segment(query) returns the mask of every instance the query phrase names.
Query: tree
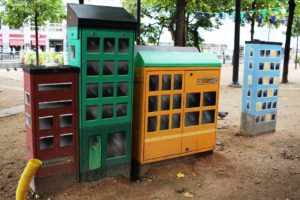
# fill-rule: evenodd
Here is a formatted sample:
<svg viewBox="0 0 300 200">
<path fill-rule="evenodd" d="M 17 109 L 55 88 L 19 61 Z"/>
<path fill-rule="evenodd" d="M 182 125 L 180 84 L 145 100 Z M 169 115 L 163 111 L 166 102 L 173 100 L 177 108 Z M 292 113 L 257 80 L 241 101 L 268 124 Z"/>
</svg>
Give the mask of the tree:
<svg viewBox="0 0 300 200">
<path fill-rule="evenodd" d="M 229 12 L 232 5 L 232 1 L 220 0 L 213 1 L 199 0 L 144 0 L 141 7 L 141 18 L 151 19 L 141 24 L 141 42 L 145 43 L 144 38 L 148 39 L 147 43 L 159 44 L 159 40 L 163 29 L 167 29 L 170 33 L 175 45 L 180 46 L 196 46 L 199 50 L 199 44 L 204 40 L 200 37 L 199 30 L 200 26 L 206 30 L 211 30 L 218 27 L 220 24 L 220 18 L 211 14 L 218 12 Z M 122 2 L 125 8 L 132 14 L 136 14 L 136 0 L 123 0 Z"/>
<path fill-rule="evenodd" d="M 141 18 L 141 0 L 137 0 L 137 34 L 136 41 L 139 46 L 140 43 L 140 34 Z"/>
<path fill-rule="evenodd" d="M 286 35 L 285 47 L 284 54 L 283 74 L 282 77 L 282 83 L 288 83 L 288 69 L 289 61 L 290 47 L 290 43 L 292 31 L 292 26 L 294 14 L 295 9 L 296 5 L 294 0 L 289 0 L 288 5 L 289 3 L 289 10 L 288 8 L 289 13 L 288 17 L 288 21 Z"/>
<path fill-rule="evenodd" d="M 297 69 L 298 59 L 298 46 L 299 42 L 300 30 L 300 17 L 299 12 L 300 10 L 299 9 L 295 9 L 298 10 L 294 13 L 297 13 L 293 22 L 292 29 L 292 36 L 295 37 L 296 37 L 296 49 L 295 64 L 295 69 Z"/>
<path fill-rule="evenodd" d="M 233 62 L 233 74 L 231 86 L 240 86 L 239 82 L 238 82 L 239 64 L 239 56 L 240 38 L 240 18 L 241 4 L 241 0 L 235 0 L 236 3 L 235 8 L 235 28 L 234 43 Z"/>
<path fill-rule="evenodd" d="M 256 13 L 257 17 L 261 18 L 260 19 L 259 26 L 265 26 L 265 25 L 269 27 L 269 29 L 274 27 L 276 28 L 280 26 L 281 24 L 281 20 L 286 18 L 286 13 L 283 12 L 284 8 L 288 7 L 288 21 L 287 25 L 286 38 L 284 54 L 284 63 L 283 68 L 282 83 L 287 83 L 288 81 L 288 67 L 289 57 L 291 34 L 292 26 L 294 15 L 295 9 L 296 7 L 295 0 L 289 0 L 288 2 L 285 0 L 252 0 L 256 2 L 256 9 L 253 11 L 255 12 L 251 11 L 248 13 Z M 246 0 L 243 1 L 249 3 L 245 3 L 244 7 L 245 9 L 245 6 L 249 8 L 249 5 L 250 1 Z M 253 27 L 253 34 L 254 32 L 254 25 Z M 259 11 L 257 10 L 260 9 Z"/>
<path fill-rule="evenodd" d="M 270 17 L 267 13 L 271 13 L 277 14 L 277 12 L 275 13 L 274 12 L 277 7 L 279 7 L 279 1 L 277 0 L 242 0 L 241 5 L 241 12 L 244 12 L 245 14 L 241 24 L 244 25 L 244 23 L 249 23 L 251 24 L 251 28 L 250 32 L 251 34 L 251 38 L 250 36 L 251 42 L 254 38 L 255 28 L 255 22 L 258 21 L 258 26 L 263 26 L 267 24 L 266 22 L 268 22 Z"/>
<path fill-rule="evenodd" d="M 13 27 L 19 27 L 23 26 L 23 23 L 34 23 L 35 29 L 36 62 L 36 66 L 39 66 L 38 37 L 38 26 L 44 25 L 46 21 L 55 22 L 59 22 L 65 16 L 64 11 L 62 7 L 62 0 L 2 0 L 3 10 L 0 14 L 0 17 L 3 24 L 7 24 Z"/>
<path fill-rule="evenodd" d="M 251 41 L 253 41 L 254 37 L 254 28 L 255 24 L 256 10 L 257 7 L 256 2 L 257 4 L 256 0 L 254 0 L 252 3 L 252 11 L 253 13 L 251 17 L 251 32 L 250 30 L 251 34 Z"/>
<path fill-rule="evenodd" d="M 175 46 L 185 46 L 186 42 L 186 35 L 185 37 L 186 30 L 185 26 L 186 24 L 186 12 L 187 0 L 176 0 L 176 10 L 175 17 L 176 21 L 175 38 L 175 42 L 174 40 Z"/>
</svg>

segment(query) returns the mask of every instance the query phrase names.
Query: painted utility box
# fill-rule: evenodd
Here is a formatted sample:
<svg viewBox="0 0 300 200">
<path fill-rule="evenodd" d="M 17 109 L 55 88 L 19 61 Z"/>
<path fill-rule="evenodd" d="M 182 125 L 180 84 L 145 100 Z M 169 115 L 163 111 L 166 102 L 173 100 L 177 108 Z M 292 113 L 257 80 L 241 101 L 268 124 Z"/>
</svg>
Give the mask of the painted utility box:
<svg viewBox="0 0 300 200">
<path fill-rule="evenodd" d="M 43 164 L 36 175 L 32 184 L 33 189 L 40 193 L 45 193 L 57 190 L 56 188 L 60 189 L 76 181 L 78 166 L 77 140 L 78 136 L 78 85 L 77 79 L 79 68 L 72 68 L 68 66 L 59 66 L 57 67 L 24 67 L 24 92 L 26 137 L 27 159 L 36 158 L 42 160 Z"/>
<path fill-rule="evenodd" d="M 214 54 L 187 52 L 170 52 L 148 51 L 139 51 L 135 58 L 135 77 L 134 106 L 133 159 L 135 164 L 139 165 L 206 151 L 212 151 L 215 147 L 219 93 L 220 77 L 220 69 L 221 63 Z"/>
<path fill-rule="evenodd" d="M 88 5 L 68 4 L 68 15 L 67 20 L 69 64 L 75 67 L 79 67 L 81 71 L 79 78 L 79 115 L 80 137 L 80 178 L 82 181 L 96 179 L 107 176 L 122 175 L 129 177 L 131 158 L 131 136 L 132 114 L 133 88 L 133 51 L 134 47 L 135 31 L 137 23 L 135 19 L 122 8 L 118 7 L 111 7 Z"/>
<path fill-rule="evenodd" d="M 246 42 L 245 54 L 243 87 L 242 100 L 242 109 L 240 134 L 250 136 L 266 132 L 271 132 L 275 131 L 278 103 L 278 96 L 280 76 L 280 67 L 282 55 L 281 56 L 282 48 L 282 43 L 258 41 Z"/>
</svg>

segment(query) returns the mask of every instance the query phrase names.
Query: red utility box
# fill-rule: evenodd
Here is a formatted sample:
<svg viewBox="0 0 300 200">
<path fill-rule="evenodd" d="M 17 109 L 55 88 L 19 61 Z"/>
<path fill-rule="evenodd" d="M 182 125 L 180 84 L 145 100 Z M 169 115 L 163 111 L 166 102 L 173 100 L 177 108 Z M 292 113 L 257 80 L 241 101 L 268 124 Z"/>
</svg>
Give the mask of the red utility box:
<svg viewBox="0 0 300 200">
<path fill-rule="evenodd" d="M 76 181 L 78 164 L 78 103 L 78 68 L 72 68 L 68 66 L 60 66 L 56 67 L 24 67 L 24 93 L 25 115 L 27 159 L 36 158 L 42 160 L 43 164 L 36 175 L 31 186 L 36 192 L 43 193 L 51 191 L 51 187 L 56 191 L 56 187 L 60 189 L 72 182 Z"/>
</svg>

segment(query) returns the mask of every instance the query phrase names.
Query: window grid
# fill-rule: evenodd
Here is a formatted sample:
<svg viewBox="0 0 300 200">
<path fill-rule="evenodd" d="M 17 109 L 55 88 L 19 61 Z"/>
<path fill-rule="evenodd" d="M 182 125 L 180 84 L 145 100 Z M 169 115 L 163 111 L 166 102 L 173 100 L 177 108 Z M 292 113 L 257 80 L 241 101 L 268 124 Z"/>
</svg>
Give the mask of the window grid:
<svg viewBox="0 0 300 200">
<path fill-rule="evenodd" d="M 147 133 L 151 133 L 163 131 L 168 131 L 172 130 L 172 123 L 173 117 L 172 119 L 173 114 L 180 114 L 180 127 L 174 129 L 179 129 L 182 127 L 182 123 L 183 103 L 184 80 L 184 73 L 179 71 L 178 72 L 174 71 L 175 72 L 154 73 L 150 73 L 147 77 L 147 93 L 148 91 L 146 98 L 147 103 L 146 104 L 147 108 L 146 113 L 147 126 L 146 131 Z M 153 96 L 157 97 L 158 102 L 157 103 L 157 111 L 151 112 L 148 111 L 149 107 L 149 97 L 155 97 Z M 148 132 L 148 118 L 151 117 L 157 117 L 156 126 L 156 130 L 152 132 Z M 171 86 L 170 90 L 163 90 L 163 76 L 167 76 L 170 75 L 171 77 Z M 150 91 L 151 86 L 149 85 L 150 83 L 151 76 L 153 77 L 158 76 L 158 82 L 159 82 L 157 91 Z M 181 89 L 178 89 L 174 90 L 174 80 L 175 75 L 182 75 L 182 84 Z M 174 99 L 174 95 L 181 95 L 181 108 L 179 109 L 173 109 Z M 163 116 L 168 116 L 168 129 L 162 130 L 161 129 L 161 117 Z M 162 98 L 166 96 L 169 96 L 169 109 L 163 110 L 162 109 Z M 156 87 L 151 87 L 154 88 Z"/>
<path fill-rule="evenodd" d="M 183 130 L 181 129 L 185 128 L 194 127 L 196 126 L 185 126 L 185 114 L 191 112 L 199 112 L 199 117 L 198 126 L 202 126 L 214 124 L 216 123 L 216 119 L 217 95 L 217 85 L 215 90 L 207 90 L 203 89 L 199 92 L 198 90 L 193 92 L 191 91 L 187 93 L 184 89 L 184 72 L 175 71 L 171 72 L 165 72 L 161 73 L 157 72 L 151 72 L 147 74 L 146 82 L 146 121 L 146 125 L 145 129 L 148 134 L 152 134 L 157 133 L 164 131 L 172 131 L 172 118 L 173 114 L 180 114 L 180 127 L 175 129 Z M 187 94 L 191 94 L 192 93 L 200 93 L 200 104 L 198 107 L 186 108 L 186 98 Z M 204 93 L 209 93 L 211 92 L 215 92 L 215 100 L 214 105 L 203 106 L 204 98 Z M 206 124 L 202 124 L 202 115 L 203 111 L 214 112 L 213 123 Z M 162 77 L 165 75 L 171 75 L 171 90 L 162 90 Z M 158 91 L 149 91 L 150 89 L 149 81 L 151 76 L 158 76 L 159 83 L 158 87 Z M 174 90 L 174 75 L 178 74 L 182 74 L 182 86 L 181 90 Z M 150 112 L 148 111 L 149 107 L 149 97 L 153 97 L 156 96 L 158 101 L 157 104 L 157 111 Z M 170 96 L 170 110 L 161 110 L 162 102 L 161 97 L 166 95 Z M 156 117 L 156 130 L 148 132 L 148 117 Z M 168 126 L 169 128 L 165 130 L 160 130 L 161 120 L 161 116 L 165 115 L 169 116 Z M 174 99 L 173 100 L 174 95 L 179 95 L 177 94 L 181 94 L 181 109 L 173 109 Z"/>
<path fill-rule="evenodd" d="M 89 124 L 92 125 L 108 124 L 117 120 L 126 121 L 130 120 L 132 103 L 132 73 L 132 60 L 131 56 L 132 48 L 132 39 L 133 35 L 131 32 L 125 33 L 125 37 L 123 31 L 114 33 L 103 31 L 87 31 L 83 33 L 84 42 L 83 40 L 83 52 L 86 54 L 83 58 L 82 62 L 84 63 L 83 70 L 86 72 L 82 74 L 82 93 L 83 97 L 82 101 L 82 120 L 85 126 Z M 96 119 L 90 120 L 86 120 L 87 116 L 87 106 L 97 106 L 97 115 Z M 112 117 L 104 118 L 102 116 L 103 107 L 108 105 L 112 105 Z M 106 96 L 108 97 L 102 96 L 105 92 L 104 84 L 108 84 L 111 83 L 112 87 L 106 91 L 112 92 Z M 88 51 L 88 44 L 91 39 L 97 43 L 91 51 Z M 89 64 L 93 64 L 94 61 L 94 67 L 88 68 Z M 87 91 L 88 88 L 90 92 Z"/>
</svg>

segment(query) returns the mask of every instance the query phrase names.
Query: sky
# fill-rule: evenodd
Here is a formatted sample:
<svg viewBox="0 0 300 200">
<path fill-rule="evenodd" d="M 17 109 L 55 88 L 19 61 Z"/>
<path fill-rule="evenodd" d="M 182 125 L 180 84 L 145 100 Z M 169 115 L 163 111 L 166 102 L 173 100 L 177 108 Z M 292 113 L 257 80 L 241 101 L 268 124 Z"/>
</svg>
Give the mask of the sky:
<svg viewBox="0 0 300 200">
<path fill-rule="evenodd" d="M 202 28 L 199 29 L 199 35 L 204 39 L 206 44 L 226 44 L 229 50 L 233 50 L 234 38 L 234 28 L 235 24 L 230 18 L 226 18 L 228 19 L 222 21 L 223 25 L 218 29 L 214 29 L 211 31 L 207 31 Z M 284 32 L 286 31 L 286 26 L 282 25 L 277 29 L 270 29 L 267 27 L 259 27 L 255 26 L 254 32 L 254 39 L 260 39 L 258 40 L 277 42 L 281 42 L 285 45 L 285 36 Z M 246 24 L 246 25 L 240 28 L 240 45 L 244 45 L 245 41 L 249 41 L 251 36 L 250 33 L 251 28 L 250 24 Z M 165 29 L 162 37 L 161 42 L 168 42 L 166 43 L 172 42 L 170 33 Z M 291 43 L 291 47 L 294 48 L 296 47 L 296 39 L 292 37 Z"/>
<path fill-rule="evenodd" d="M 202 35 L 205 40 L 206 43 L 210 43 L 227 44 L 229 49 L 233 49 L 234 37 L 234 29 L 235 23 L 229 18 L 223 21 L 223 27 L 222 25 L 220 29 L 215 29 L 212 31 L 206 31 L 202 29 L 202 31 L 200 28 L 200 35 Z M 285 45 L 285 36 L 284 32 L 286 31 L 286 26 L 282 25 L 277 29 L 270 29 L 267 27 L 259 27 L 255 26 L 254 32 L 254 39 L 257 39 L 265 41 L 272 41 L 281 42 Z M 249 41 L 251 37 L 250 31 L 251 29 L 250 24 L 246 24 L 245 26 L 240 28 L 240 45 L 244 45 L 245 41 Z"/>
</svg>

